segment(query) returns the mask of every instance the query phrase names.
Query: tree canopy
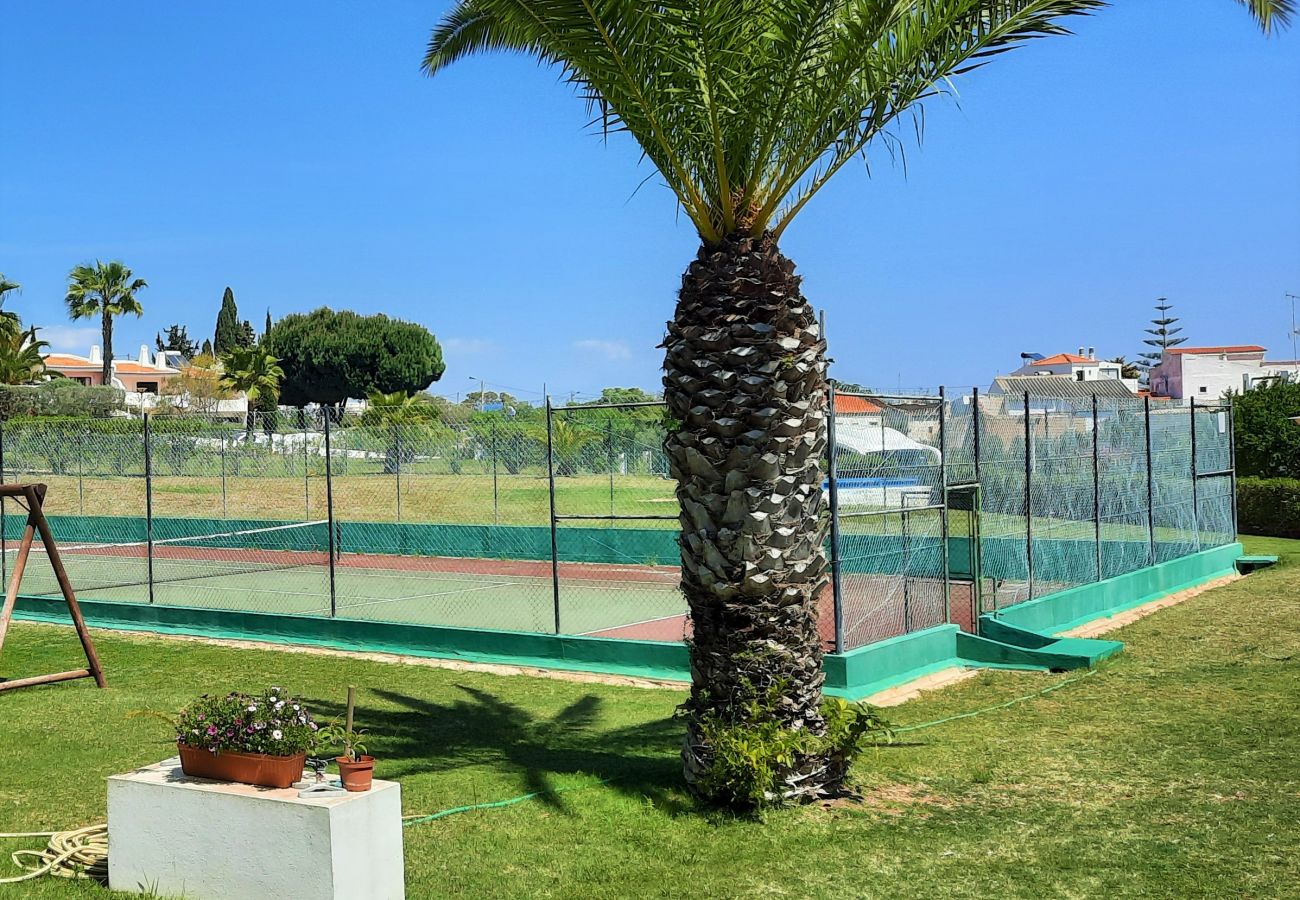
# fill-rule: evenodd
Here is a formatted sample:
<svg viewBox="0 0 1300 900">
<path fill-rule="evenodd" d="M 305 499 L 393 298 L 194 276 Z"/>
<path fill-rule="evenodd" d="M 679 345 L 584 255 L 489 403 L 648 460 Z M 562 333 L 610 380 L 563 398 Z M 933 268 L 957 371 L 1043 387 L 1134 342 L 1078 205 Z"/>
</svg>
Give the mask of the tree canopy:
<svg viewBox="0 0 1300 900">
<path fill-rule="evenodd" d="M 250 323 L 240 321 L 236 302 L 231 288 L 226 286 L 217 317 L 212 349 L 217 356 L 221 356 L 235 349 L 251 346 L 256 340 Z"/>
<path fill-rule="evenodd" d="M 1232 396 L 1237 472 L 1242 476 L 1300 478 L 1300 425 L 1291 419 L 1300 416 L 1300 382 L 1277 380 Z"/>
<path fill-rule="evenodd" d="M 159 351 L 175 351 L 180 353 L 187 359 L 191 359 L 198 354 L 199 347 L 188 335 L 186 326 L 182 324 L 172 324 L 166 331 L 166 338 L 161 334 L 156 334 L 155 344 Z"/>
<path fill-rule="evenodd" d="M 275 323 L 261 341 L 279 361 L 284 373 L 280 396 L 285 405 L 302 406 L 310 403 L 337 404 L 349 398 L 365 398 L 375 394 L 417 393 L 442 376 L 445 367 L 439 343 L 431 333 L 421 325 L 390 318 L 382 314 L 363 316 L 351 311 L 336 311 L 323 307 L 307 314 L 288 314 Z"/>
</svg>

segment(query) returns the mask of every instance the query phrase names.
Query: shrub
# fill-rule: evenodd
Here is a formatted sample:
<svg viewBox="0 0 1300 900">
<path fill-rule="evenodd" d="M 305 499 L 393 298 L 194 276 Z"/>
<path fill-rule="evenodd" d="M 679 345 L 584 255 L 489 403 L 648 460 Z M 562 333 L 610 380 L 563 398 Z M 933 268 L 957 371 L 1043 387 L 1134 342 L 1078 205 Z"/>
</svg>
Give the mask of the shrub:
<svg viewBox="0 0 1300 900">
<path fill-rule="evenodd" d="M 1294 538 L 1300 538 L 1300 479 L 1288 478 L 1258 478 L 1249 477 L 1238 480 L 1238 515 L 1239 531 L 1246 534 Z"/>
<path fill-rule="evenodd" d="M 221 697 L 203 696 L 181 711 L 176 720 L 177 741 L 189 746 L 214 752 L 223 751 L 289 756 L 312 749 L 316 742 L 317 725 L 301 700 L 286 694 L 277 686 L 257 695 L 233 692 Z"/>
<path fill-rule="evenodd" d="M 124 392 L 111 386 L 86 386 L 67 378 L 56 378 L 42 384 L 16 386 L 0 385 L 0 419 L 6 420 L 22 416 L 106 416 L 124 408 Z"/>
<path fill-rule="evenodd" d="M 790 777 L 811 767 L 828 766 L 843 776 L 856 756 L 866 747 L 892 739 L 890 725 L 871 707 L 830 698 L 824 702 L 822 710 L 827 730 L 821 735 L 804 730 L 785 729 L 778 714 L 779 691 L 775 690 L 743 706 L 743 712 L 734 722 L 712 714 L 700 718 L 701 735 L 711 751 L 706 769 L 695 786 L 699 793 L 710 800 L 734 808 L 757 810 L 782 805 L 791 799 Z"/>
<path fill-rule="evenodd" d="M 1300 383 L 1277 381 L 1256 387 L 1244 393 L 1232 395 L 1237 468 L 1239 475 L 1266 478 L 1300 478 L 1300 427 L 1290 417 L 1300 416 Z"/>
</svg>

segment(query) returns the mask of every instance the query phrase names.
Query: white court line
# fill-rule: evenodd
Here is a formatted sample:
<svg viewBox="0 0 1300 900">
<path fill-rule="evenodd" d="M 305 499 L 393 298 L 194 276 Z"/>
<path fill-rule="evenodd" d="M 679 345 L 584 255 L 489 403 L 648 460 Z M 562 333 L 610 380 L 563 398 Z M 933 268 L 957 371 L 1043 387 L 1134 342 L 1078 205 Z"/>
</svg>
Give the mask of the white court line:
<svg viewBox="0 0 1300 900">
<path fill-rule="evenodd" d="M 617 629 L 630 628 L 654 623 L 671 619 L 686 619 L 687 613 L 678 613 L 680 614 L 667 615 L 625 624 L 608 626 L 603 628 L 595 629 L 591 631 L 578 633 L 578 636 L 590 636 Z"/>
</svg>

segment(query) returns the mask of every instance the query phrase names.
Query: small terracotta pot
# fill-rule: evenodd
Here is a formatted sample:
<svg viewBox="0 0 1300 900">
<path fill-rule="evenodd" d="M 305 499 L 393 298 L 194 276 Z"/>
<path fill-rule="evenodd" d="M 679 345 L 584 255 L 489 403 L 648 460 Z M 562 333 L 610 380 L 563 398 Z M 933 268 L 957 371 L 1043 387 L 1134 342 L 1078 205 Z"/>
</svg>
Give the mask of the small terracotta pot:
<svg viewBox="0 0 1300 900">
<path fill-rule="evenodd" d="M 215 753 L 178 742 L 178 749 L 183 773 L 189 776 L 275 788 L 288 788 L 295 782 L 301 780 L 306 758 L 305 752 L 290 756 L 278 756 L 228 751 Z"/>
<path fill-rule="evenodd" d="M 365 792 L 371 789 L 373 777 L 374 761 L 373 756 L 363 755 L 355 761 L 345 757 L 337 757 L 335 761 L 338 766 L 342 785 L 347 792 Z"/>
</svg>

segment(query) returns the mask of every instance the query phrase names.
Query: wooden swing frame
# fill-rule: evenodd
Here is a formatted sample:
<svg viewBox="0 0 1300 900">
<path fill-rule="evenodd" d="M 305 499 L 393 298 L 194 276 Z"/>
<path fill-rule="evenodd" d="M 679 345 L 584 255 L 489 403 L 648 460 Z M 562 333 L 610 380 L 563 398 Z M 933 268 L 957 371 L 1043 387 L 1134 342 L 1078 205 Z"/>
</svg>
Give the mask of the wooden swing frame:
<svg viewBox="0 0 1300 900">
<path fill-rule="evenodd" d="M 29 558 L 35 536 L 39 534 L 75 627 L 87 660 L 87 668 L 0 681 L 0 692 L 31 686 L 91 677 L 101 689 L 106 687 L 106 680 L 91 638 L 43 509 L 47 486 L 42 483 L 28 484 L 0 484 L 0 502 L 9 497 L 24 504 L 28 513 L 26 525 L 10 578 L 3 606 L 0 610 L 0 652 L 3 646 L 16 604 L 21 581 Z"/>
</svg>

